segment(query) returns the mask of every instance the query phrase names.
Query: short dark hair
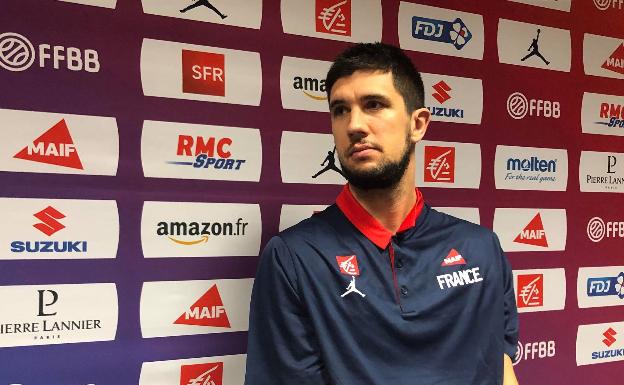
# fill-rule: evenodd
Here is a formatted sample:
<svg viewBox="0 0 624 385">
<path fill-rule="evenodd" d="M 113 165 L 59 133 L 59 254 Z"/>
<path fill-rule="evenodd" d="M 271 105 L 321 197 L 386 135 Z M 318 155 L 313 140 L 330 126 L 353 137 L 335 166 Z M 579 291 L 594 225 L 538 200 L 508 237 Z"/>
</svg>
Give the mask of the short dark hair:
<svg viewBox="0 0 624 385">
<path fill-rule="evenodd" d="M 326 76 L 326 90 L 329 102 L 332 87 L 338 79 L 352 75 L 355 71 L 380 71 L 385 73 L 392 72 L 394 86 L 403 98 L 408 113 L 424 106 L 424 88 L 420 74 L 408 56 L 400 48 L 384 43 L 378 42 L 376 43 L 360 43 L 345 50 L 335 59 Z"/>
</svg>

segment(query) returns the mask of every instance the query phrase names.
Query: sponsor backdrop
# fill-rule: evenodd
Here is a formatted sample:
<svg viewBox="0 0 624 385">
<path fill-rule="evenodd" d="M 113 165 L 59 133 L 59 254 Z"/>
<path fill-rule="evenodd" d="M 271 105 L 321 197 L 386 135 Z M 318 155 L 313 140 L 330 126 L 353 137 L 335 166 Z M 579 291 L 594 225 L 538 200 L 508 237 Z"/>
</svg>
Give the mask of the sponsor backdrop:
<svg viewBox="0 0 624 385">
<path fill-rule="evenodd" d="M 260 249 L 275 234 L 331 204 L 345 182 L 332 144 L 324 77 L 334 55 L 355 42 L 382 41 L 402 46 L 422 71 L 427 105 L 434 119 L 425 139 L 417 147 L 417 180 L 427 202 L 440 210 L 496 230 L 512 265 L 522 331 L 514 366 L 522 384 L 617 384 L 624 368 L 624 82 L 624 0 L 507 0 L 484 3 L 455 0 L 3 0 L 0 6 L 0 224 L 0 385 L 193 385 L 241 385 L 244 375 L 249 300 Z"/>
</svg>

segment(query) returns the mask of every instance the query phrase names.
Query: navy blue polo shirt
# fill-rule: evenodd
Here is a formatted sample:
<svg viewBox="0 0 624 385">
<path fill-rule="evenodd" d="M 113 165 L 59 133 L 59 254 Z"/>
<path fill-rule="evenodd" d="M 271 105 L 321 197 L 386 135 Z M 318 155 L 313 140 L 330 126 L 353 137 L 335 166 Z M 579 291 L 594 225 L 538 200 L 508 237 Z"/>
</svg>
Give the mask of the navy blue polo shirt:
<svg viewBox="0 0 624 385">
<path fill-rule="evenodd" d="M 245 385 L 494 385 L 503 383 L 503 353 L 514 357 L 518 336 L 518 324 L 511 268 L 494 233 L 482 227 L 439 212 L 425 205 L 418 189 L 416 204 L 396 234 L 391 234 L 361 206 L 346 185 L 334 205 L 272 238 L 263 251 L 252 294 Z"/>
</svg>

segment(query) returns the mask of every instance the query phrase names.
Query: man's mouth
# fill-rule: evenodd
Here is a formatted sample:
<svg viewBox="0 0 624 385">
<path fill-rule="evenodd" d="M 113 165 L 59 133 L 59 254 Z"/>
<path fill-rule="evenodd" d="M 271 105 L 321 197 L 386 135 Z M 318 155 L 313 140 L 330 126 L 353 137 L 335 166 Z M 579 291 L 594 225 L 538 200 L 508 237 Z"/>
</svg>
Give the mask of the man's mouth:
<svg viewBox="0 0 624 385">
<path fill-rule="evenodd" d="M 352 145 L 349 151 L 349 156 L 365 156 L 373 152 L 374 151 L 378 151 L 379 149 L 375 146 L 371 144 L 367 143 L 357 143 L 353 145 Z"/>
</svg>

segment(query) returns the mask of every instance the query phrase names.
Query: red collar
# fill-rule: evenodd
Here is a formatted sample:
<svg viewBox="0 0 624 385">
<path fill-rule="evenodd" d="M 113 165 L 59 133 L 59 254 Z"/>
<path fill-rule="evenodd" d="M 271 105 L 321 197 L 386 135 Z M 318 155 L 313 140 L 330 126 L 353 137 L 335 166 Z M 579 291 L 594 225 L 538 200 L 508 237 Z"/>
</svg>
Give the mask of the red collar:
<svg viewBox="0 0 624 385">
<path fill-rule="evenodd" d="M 380 248 L 385 249 L 389 244 L 393 234 L 385 228 L 370 214 L 366 210 L 356 199 L 351 192 L 348 184 L 346 184 L 341 192 L 336 199 L 336 203 L 338 207 L 354 226 L 372 242 Z M 415 226 L 417 218 L 422 210 L 424 203 L 421 192 L 416 188 L 416 201 L 412 209 L 408 214 L 396 233 L 404 231 Z"/>
</svg>

